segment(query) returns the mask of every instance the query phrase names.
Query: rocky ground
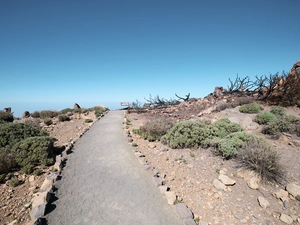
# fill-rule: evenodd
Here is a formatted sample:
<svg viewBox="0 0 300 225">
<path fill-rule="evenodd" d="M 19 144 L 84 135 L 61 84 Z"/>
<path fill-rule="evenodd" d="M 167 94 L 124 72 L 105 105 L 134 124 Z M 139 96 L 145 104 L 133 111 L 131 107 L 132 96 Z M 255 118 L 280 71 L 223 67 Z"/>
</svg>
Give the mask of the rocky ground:
<svg viewBox="0 0 300 225">
<path fill-rule="evenodd" d="M 30 219 L 29 215 L 31 208 L 31 201 L 40 188 L 47 175 L 53 170 L 53 165 L 52 167 L 42 168 L 43 173 L 39 176 L 23 174 L 19 172 L 13 174 L 17 176 L 21 183 L 21 185 L 14 187 L 11 186 L 8 181 L 4 184 L 0 185 L 0 225 L 26 224 Z M 85 129 L 92 125 L 92 123 L 85 123 L 85 119 L 89 118 L 96 122 L 96 118 L 94 112 L 89 112 L 88 114 L 72 115 L 70 121 L 60 122 L 56 119 L 54 119 L 54 123 L 49 126 L 42 126 L 50 135 L 54 137 L 58 140 L 55 144 L 57 147 L 61 147 L 70 142 L 73 142 L 77 140 Z M 36 119 L 30 118 L 26 119 L 36 124 Z M 25 119 L 20 120 L 22 121 L 17 122 L 24 122 Z"/>
<path fill-rule="evenodd" d="M 201 105 L 204 101 L 199 99 L 192 103 L 185 102 L 176 107 L 159 110 L 150 110 L 144 113 L 126 113 L 126 119 L 130 120 L 132 125 L 124 127 L 129 134 L 128 141 L 137 145 L 135 149 L 137 157 L 147 170 L 149 165 L 155 168 L 165 184 L 177 197 L 177 202 L 184 202 L 194 214 L 195 221 L 202 225 L 250 224 L 254 225 L 300 224 L 300 202 L 293 197 L 291 188 L 297 189 L 297 193 L 300 193 L 300 165 L 299 161 L 300 155 L 300 141 L 299 137 L 287 134 L 283 135 L 277 140 L 265 136 L 274 148 L 280 152 L 282 161 L 287 173 L 285 184 L 262 183 L 255 174 L 237 167 L 235 160 L 224 160 L 220 157 L 213 154 L 210 149 L 172 149 L 158 142 L 149 142 L 144 140 L 138 135 L 133 134 L 132 129 L 136 129 L 150 120 L 161 116 L 174 118 L 178 121 L 185 119 L 203 120 L 202 119 L 214 121 L 225 117 L 234 122 L 238 122 L 249 132 L 261 135 L 261 126 L 253 121 L 255 115 L 239 113 L 238 107 L 226 109 L 219 112 L 208 110 L 197 111 L 195 105 Z M 287 109 L 287 114 L 300 116 L 300 108 L 291 107 Z M 265 111 L 269 110 L 270 106 L 264 106 Z M 185 111 L 177 110 L 181 108 Z"/>
<path fill-rule="evenodd" d="M 253 121 L 255 115 L 240 113 L 237 107 L 229 108 L 219 112 L 214 112 L 216 104 L 220 106 L 220 102 L 212 102 L 208 99 L 195 99 L 188 102 L 184 102 L 177 106 L 158 110 L 150 110 L 144 113 L 132 113 L 124 115 L 131 121 L 131 126 L 125 126 L 125 130 L 130 133 L 129 144 L 136 143 L 138 147 L 133 147 L 139 161 L 147 168 L 154 167 L 155 175 L 160 177 L 179 202 L 184 202 L 193 213 L 195 221 L 200 225 L 257 224 L 267 225 L 284 224 L 300 224 L 300 202 L 296 200 L 291 193 L 300 186 L 300 145 L 299 137 L 287 134 L 283 135 L 277 140 L 267 137 L 273 147 L 281 153 L 283 163 L 287 172 L 287 184 L 277 184 L 263 183 L 253 174 L 238 168 L 235 160 L 225 160 L 213 154 L 210 149 L 171 149 L 158 142 L 151 143 L 132 133 L 132 128 L 138 128 L 149 120 L 163 116 L 171 117 L 178 121 L 189 119 L 201 120 L 206 119 L 215 121 L 221 118 L 228 118 L 232 121 L 240 123 L 247 131 L 261 135 L 261 126 Z M 22 184 L 16 187 L 11 187 L 8 182 L 0 186 L 0 224 L 26 224 L 30 219 L 29 215 L 31 199 L 41 186 L 45 178 L 54 168 L 43 168 L 43 174 L 38 176 L 16 173 Z M 54 137 L 58 139 L 56 146 L 62 146 L 69 142 L 76 141 L 87 127 L 91 125 L 84 122 L 86 118 L 96 119 L 94 113 L 90 111 L 90 115 L 81 115 L 81 118 L 65 122 L 56 121 L 53 125 L 44 128 Z M 300 116 L 300 109 L 295 107 L 287 108 L 287 114 Z M 268 106 L 264 106 L 264 110 L 269 110 Z"/>
</svg>

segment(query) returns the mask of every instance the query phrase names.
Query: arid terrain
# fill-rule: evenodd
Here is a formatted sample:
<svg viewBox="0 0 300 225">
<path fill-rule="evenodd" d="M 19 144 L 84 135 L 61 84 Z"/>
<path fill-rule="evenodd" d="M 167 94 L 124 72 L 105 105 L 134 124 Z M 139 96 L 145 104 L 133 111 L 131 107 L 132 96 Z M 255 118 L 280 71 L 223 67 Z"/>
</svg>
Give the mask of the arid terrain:
<svg viewBox="0 0 300 225">
<path fill-rule="evenodd" d="M 254 122 L 255 114 L 244 114 L 239 112 L 238 107 L 230 108 L 219 111 L 210 110 L 210 105 L 206 99 L 193 99 L 193 101 L 183 102 L 176 106 L 139 113 L 124 111 L 124 117 L 131 121 L 131 125 L 124 125 L 125 132 L 130 133 L 129 144 L 135 143 L 137 147 L 133 147 L 133 152 L 140 152 L 143 159 L 141 162 L 146 165 L 150 165 L 157 169 L 159 175 L 164 178 L 164 183 L 177 197 L 176 201 L 185 203 L 193 213 L 195 221 L 200 225 L 259 224 L 265 225 L 288 224 L 293 220 L 292 224 L 300 224 L 300 202 L 286 192 L 286 185 L 292 183 L 300 186 L 300 138 L 295 135 L 283 134 L 277 139 L 261 134 L 262 126 Z M 210 120 L 214 122 L 222 118 L 227 118 L 242 125 L 246 131 L 260 135 L 265 136 L 272 146 L 281 153 L 281 161 L 286 171 L 286 182 L 282 184 L 270 183 L 262 183 L 254 174 L 237 167 L 236 159 L 225 160 L 219 156 L 214 155 L 210 149 L 172 149 L 158 142 L 148 142 L 136 134 L 133 134 L 132 129 L 136 129 L 149 121 L 162 116 L 173 118 L 177 121 L 188 120 Z M 7 183 L 1 185 L 0 192 L 0 224 L 26 224 L 30 219 L 29 215 L 31 198 L 41 185 L 46 176 L 53 168 L 43 168 L 43 174 L 39 176 L 19 174 L 18 178 L 24 183 L 14 188 Z M 84 122 L 87 117 L 96 121 L 95 114 L 91 112 L 87 115 L 82 115 L 79 119 L 74 117 L 71 121 L 63 122 L 56 121 L 53 125 L 44 127 L 52 136 L 58 139 L 56 145 L 61 146 L 78 139 L 86 128 L 92 125 Z M 236 182 L 219 189 L 214 184 L 215 180 L 220 179 L 220 175 L 224 175 Z M 288 107 L 286 113 L 299 117 L 300 109 L 296 107 Z M 263 110 L 267 111 L 272 107 L 262 104 Z M 262 197 L 267 201 L 261 203 L 258 199 Z M 206 101 L 206 108 L 202 107 Z"/>
<path fill-rule="evenodd" d="M 294 224 L 300 223 L 300 202 L 296 200 L 293 196 L 287 194 L 285 190 L 288 183 L 293 183 L 300 186 L 300 165 L 299 161 L 300 155 L 300 138 L 294 135 L 283 134 L 277 139 L 272 138 L 261 133 L 262 126 L 254 122 L 255 114 L 245 114 L 239 112 L 239 106 L 232 108 L 228 108 L 219 112 L 211 112 L 207 109 L 205 114 L 198 111 L 196 105 L 200 105 L 204 101 L 198 98 L 194 103 L 184 102 L 178 106 L 159 110 L 150 110 L 144 113 L 126 113 L 126 119 L 130 120 L 132 125 L 126 127 L 131 134 L 128 140 L 138 146 L 134 148 L 146 158 L 141 162 L 155 167 L 165 179 L 165 185 L 173 192 L 177 195 L 177 200 L 185 203 L 194 214 L 195 221 L 202 225 L 211 224 L 211 225 L 246 224 L 260 224 L 265 225 L 286 224 L 290 224 L 291 221 L 285 219 L 285 215 L 292 219 Z M 281 156 L 281 161 L 286 171 L 286 182 L 282 184 L 274 183 L 264 183 L 252 173 L 239 168 L 235 159 L 225 160 L 218 156 L 214 155 L 210 149 L 196 148 L 198 149 L 172 149 L 158 142 L 150 142 L 146 141 L 138 135 L 133 133 L 131 129 L 138 129 L 147 122 L 159 117 L 170 118 L 174 118 L 178 121 L 190 119 L 195 120 L 209 120 L 213 122 L 222 118 L 229 118 L 232 122 L 236 122 L 242 125 L 246 131 L 266 137 L 271 146 L 279 152 Z M 214 185 L 215 180 L 219 178 L 222 173 L 235 181 L 234 185 L 230 184 L 222 190 L 218 190 Z M 300 113 L 300 109 L 296 107 L 290 107 L 286 109 L 287 114 L 299 117 Z M 265 206 L 257 200 L 262 197 L 267 201 Z M 263 107 L 263 111 L 269 111 L 272 106 L 266 106 L 261 103 Z M 254 187 L 250 184 L 254 179 L 258 186 Z M 284 193 L 285 198 L 280 193 Z"/>
<path fill-rule="evenodd" d="M 30 219 L 29 213 L 31 205 L 31 201 L 35 193 L 38 191 L 46 177 L 52 170 L 53 172 L 53 167 L 40 168 L 44 173 L 38 176 L 34 175 L 28 175 L 21 173 L 15 173 L 18 177 L 22 184 L 16 187 L 11 187 L 9 184 L 9 180 L 0 185 L 0 224 L 6 225 L 7 224 L 26 224 Z M 81 136 L 82 132 L 92 125 L 92 123 L 86 123 L 84 119 L 91 119 L 95 122 L 97 119 L 93 111 L 85 115 L 81 114 L 79 118 L 79 116 L 75 114 L 71 116 L 71 121 L 59 122 L 58 119 L 54 121 L 52 125 L 43 127 L 51 136 L 57 138 L 57 142 L 54 144 L 58 147 L 62 147 L 67 144 L 71 142 L 75 142 Z M 20 122 L 28 121 L 32 121 L 36 122 L 37 119 L 31 118 L 22 118 Z"/>
</svg>

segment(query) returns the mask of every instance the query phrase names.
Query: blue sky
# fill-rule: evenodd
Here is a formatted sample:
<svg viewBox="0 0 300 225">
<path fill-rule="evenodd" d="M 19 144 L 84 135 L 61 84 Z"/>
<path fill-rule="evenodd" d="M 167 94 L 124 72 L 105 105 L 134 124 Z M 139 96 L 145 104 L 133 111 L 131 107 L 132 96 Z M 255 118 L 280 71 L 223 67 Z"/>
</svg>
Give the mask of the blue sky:
<svg viewBox="0 0 300 225">
<path fill-rule="evenodd" d="M 215 86 L 227 87 L 229 83 L 228 78 L 234 79 L 238 73 L 240 77 L 260 75 L 285 71 L 289 71 L 293 64 L 300 59 L 299 0 L 250 0 L 188 0 L 184 1 L 170 0 L 74 0 L 34 1 L 14 0 L 0 2 L 0 74 L 1 78 L 0 99 L 0 108 L 11 106 L 15 116 L 21 116 L 25 110 L 32 112 L 36 110 L 72 108 L 75 102 L 84 107 L 103 105 L 112 109 L 120 108 L 120 101 L 144 101 L 144 97 L 148 98 L 150 94 L 166 98 L 175 97 L 175 93 L 182 96 L 190 93 L 192 97 L 203 97 L 214 91 Z"/>
</svg>

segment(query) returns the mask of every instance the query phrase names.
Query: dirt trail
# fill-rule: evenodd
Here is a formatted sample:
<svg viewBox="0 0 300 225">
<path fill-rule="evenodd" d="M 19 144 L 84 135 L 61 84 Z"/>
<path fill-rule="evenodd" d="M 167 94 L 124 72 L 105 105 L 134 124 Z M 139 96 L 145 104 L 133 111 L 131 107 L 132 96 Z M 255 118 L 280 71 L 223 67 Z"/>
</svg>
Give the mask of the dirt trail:
<svg viewBox="0 0 300 225">
<path fill-rule="evenodd" d="M 151 178 L 137 161 L 131 148 L 125 140 L 122 127 L 123 115 L 123 111 L 110 111 L 106 116 L 92 126 L 90 130 L 81 138 L 77 141 L 71 153 L 67 157 L 67 162 L 62 174 L 62 179 L 54 185 L 57 187 L 56 196 L 59 199 L 52 203 L 55 209 L 47 215 L 47 220 L 49 225 L 87 224 L 91 225 L 95 224 L 128 224 L 132 225 L 139 224 L 150 225 L 170 224 L 174 225 L 183 223 L 174 212 L 152 181 Z"/>
</svg>

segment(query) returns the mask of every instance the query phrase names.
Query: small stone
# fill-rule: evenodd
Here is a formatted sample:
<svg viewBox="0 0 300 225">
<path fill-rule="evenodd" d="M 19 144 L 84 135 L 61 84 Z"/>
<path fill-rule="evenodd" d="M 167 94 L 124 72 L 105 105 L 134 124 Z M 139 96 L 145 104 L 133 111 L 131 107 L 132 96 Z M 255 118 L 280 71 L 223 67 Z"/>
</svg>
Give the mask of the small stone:
<svg viewBox="0 0 300 225">
<path fill-rule="evenodd" d="M 135 155 L 138 157 L 145 157 L 145 155 L 139 152 L 135 152 Z"/>
<path fill-rule="evenodd" d="M 148 146 L 148 147 L 152 149 L 156 148 L 156 144 L 152 142 L 153 143 L 149 143 Z"/>
<path fill-rule="evenodd" d="M 292 184 L 288 184 L 286 187 L 286 189 L 293 197 L 297 197 L 295 196 L 300 195 L 300 186 L 290 183 Z"/>
<path fill-rule="evenodd" d="M 283 222 L 287 224 L 292 224 L 293 223 L 293 219 L 289 216 L 283 213 L 282 212 L 279 219 Z"/>
<path fill-rule="evenodd" d="M 157 155 L 161 152 L 158 150 L 154 150 L 153 153 L 155 155 Z"/>
<path fill-rule="evenodd" d="M 248 187 L 254 190 L 257 190 L 259 187 L 257 183 L 257 181 L 256 177 L 254 177 L 250 178 L 250 179 L 247 183 Z"/>
<path fill-rule="evenodd" d="M 258 198 L 259 205 L 263 208 L 265 209 L 271 206 L 270 205 L 270 204 L 264 197 L 260 196 Z"/>
<path fill-rule="evenodd" d="M 233 186 L 236 182 L 236 181 L 223 174 L 220 174 L 219 176 L 219 180 L 224 184 L 227 186 Z"/>
<path fill-rule="evenodd" d="M 50 173 L 46 178 L 43 183 L 41 187 L 41 190 L 44 190 L 53 184 L 57 179 L 58 175 L 54 173 Z"/>
<path fill-rule="evenodd" d="M 35 176 L 33 175 L 31 175 L 28 179 L 30 183 L 34 182 L 35 180 Z"/>
<path fill-rule="evenodd" d="M 174 202 L 176 201 L 176 197 L 177 198 L 175 193 L 173 192 L 165 192 L 165 195 L 169 205 L 174 205 Z"/>
<path fill-rule="evenodd" d="M 6 225 L 14 225 L 18 223 L 18 222 L 19 221 L 15 220 L 13 221 Z"/>
<path fill-rule="evenodd" d="M 166 186 L 159 186 L 159 189 L 161 193 L 164 193 L 168 191 L 168 187 Z"/>
<path fill-rule="evenodd" d="M 163 183 L 161 179 L 161 178 L 155 176 L 151 178 L 153 179 L 152 180 L 154 184 L 158 187 L 162 185 L 163 185 Z"/>
<path fill-rule="evenodd" d="M 288 192 L 282 189 L 280 189 L 275 193 L 275 197 L 278 199 L 281 199 L 287 197 L 288 197 Z"/>
<path fill-rule="evenodd" d="M 247 224 L 249 222 L 245 219 L 241 219 L 239 222 L 243 224 Z"/>
<path fill-rule="evenodd" d="M 217 179 L 214 179 L 213 182 L 213 186 L 219 191 L 221 191 L 225 189 L 226 187 L 224 184 Z"/>
<path fill-rule="evenodd" d="M 31 210 L 30 215 L 31 219 L 37 219 L 43 216 L 44 216 L 46 208 L 46 205 L 48 204 L 44 203 L 35 207 Z"/>
</svg>

